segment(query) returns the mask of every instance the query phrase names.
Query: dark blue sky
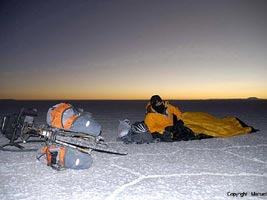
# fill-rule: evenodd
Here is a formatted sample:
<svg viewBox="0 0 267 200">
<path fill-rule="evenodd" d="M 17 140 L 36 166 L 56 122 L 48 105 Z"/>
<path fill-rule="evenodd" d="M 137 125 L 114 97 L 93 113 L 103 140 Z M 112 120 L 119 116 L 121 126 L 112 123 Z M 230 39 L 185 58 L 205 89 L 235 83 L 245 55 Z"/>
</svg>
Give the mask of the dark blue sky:
<svg viewBox="0 0 267 200">
<path fill-rule="evenodd" d="M 148 98 L 155 93 L 160 94 L 166 98 L 190 99 L 199 98 L 235 98 L 253 96 L 267 98 L 266 68 L 267 64 L 267 44 L 266 40 L 267 30 L 267 2 L 263 0 L 205 0 L 201 1 L 193 0 L 180 1 L 162 0 L 133 0 L 109 1 L 77 0 L 68 1 L 34 0 L 27 0 L 21 1 L 8 0 L 1 1 L 0 20 L 1 27 L 0 38 L 0 65 L 1 69 L 0 80 L 0 98 L 37 99 L 137 99 Z"/>
</svg>

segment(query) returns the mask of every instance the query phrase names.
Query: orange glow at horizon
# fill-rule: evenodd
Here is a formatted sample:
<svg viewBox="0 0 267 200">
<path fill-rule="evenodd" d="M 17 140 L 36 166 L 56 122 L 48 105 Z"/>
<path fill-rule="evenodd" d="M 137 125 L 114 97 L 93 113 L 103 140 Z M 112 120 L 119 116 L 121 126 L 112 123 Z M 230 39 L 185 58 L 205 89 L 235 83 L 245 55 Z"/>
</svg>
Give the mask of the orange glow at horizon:
<svg viewBox="0 0 267 200">
<path fill-rule="evenodd" d="M 127 86 L 118 89 L 115 87 L 98 88 L 95 90 L 90 89 L 86 90 L 83 88 L 73 88 L 69 90 L 62 88 L 51 89 L 47 88 L 42 89 L 38 90 L 28 88 L 28 89 L 21 90 L 5 91 L 0 94 L 0 99 L 6 99 L 29 100 L 73 100 L 144 100 L 149 99 L 153 94 L 158 94 L 164 99 L 186 99 L 190 100 L 199 99 L 228 99 L 241 98 L 256 97 L 262 99 L 267 99 L 267 93 L 264 88 L 256 90 L 251 86 L 247 86 L 239 87 L 236 89 L 230 85 L 224 84 L 218 84 L 220 85 L 215 85 L 203 87 L 171 88 L 159 88 L 157 89 L 149 87 L 146 88 L 138 85 L 135 87 L 132 86 L 127 89 Z"/>
</svg>

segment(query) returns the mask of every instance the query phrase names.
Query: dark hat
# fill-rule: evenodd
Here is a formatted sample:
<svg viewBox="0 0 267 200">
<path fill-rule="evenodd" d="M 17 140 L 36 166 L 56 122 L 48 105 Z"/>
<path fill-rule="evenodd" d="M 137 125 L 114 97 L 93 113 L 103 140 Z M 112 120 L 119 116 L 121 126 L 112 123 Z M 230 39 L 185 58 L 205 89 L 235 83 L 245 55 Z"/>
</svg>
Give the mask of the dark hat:
<svg viewBox="0 0 267 200">
<path fill-rule="evenodd" d="M 150 103 L 153 104 L 157 103 L 158 102 L 162 102 L 162 100 L 160 96 L 158 95 L 153 95 L 150 100 Z"/>
</svg>

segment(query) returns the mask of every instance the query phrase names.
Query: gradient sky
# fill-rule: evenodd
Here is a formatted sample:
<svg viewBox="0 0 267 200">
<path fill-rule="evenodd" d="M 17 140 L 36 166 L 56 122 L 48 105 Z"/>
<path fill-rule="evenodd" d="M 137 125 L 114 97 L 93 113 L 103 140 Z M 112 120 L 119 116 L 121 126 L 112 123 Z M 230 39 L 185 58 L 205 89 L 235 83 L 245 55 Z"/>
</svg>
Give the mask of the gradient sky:
<svg viewBox="0 0 267 200">
<path fill-rule="evenodd" d="M 0 0 L 0 99 L 12 98 L 17 99 L 147 99 L 154 94 L 159 94 L 165 99 L 198 99 L 221 98 L 245 98 L 253 96 L 267 99 L 267 1 L 263 0 L 118 0 L 103 1 L 93 0 Z"/>
</svg>

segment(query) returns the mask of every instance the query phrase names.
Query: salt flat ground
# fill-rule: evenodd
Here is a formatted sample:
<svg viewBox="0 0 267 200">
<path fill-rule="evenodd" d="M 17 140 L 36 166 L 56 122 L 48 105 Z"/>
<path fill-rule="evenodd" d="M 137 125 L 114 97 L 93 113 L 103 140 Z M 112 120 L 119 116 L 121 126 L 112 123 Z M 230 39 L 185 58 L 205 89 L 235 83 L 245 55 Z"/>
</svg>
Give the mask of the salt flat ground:
<svg viewBox="0 0 267 200">
<path fill-rule="evenodd" d="M 94 161 L 90 169 L 74 171 L 74 170 L 55 171 L 36 160 L 34 152 L 21 153 L 0 151 L 0 199 L 7 200 L 16 199 L 25 199 L 30 200 L 43 199 L 50 200 L 75 199 L 79 200 L 86 199 L 135 199 L 194 199 L 198 200 L 203 199 L 209 200 L 224 199 L 267 199 L 264 195 L 267 191 L 267 100 L 211 100 L 207 101 L 170 101 L 184 111 L 198 111 L 207 112 L 219 117 L 228 116 L 235 116 L 260 130 L 256 133 L 221 139 L 217 138 L 198 141 L 167 143 L 145 144 L 140 145 L 134 144 L 126 145 L 116 140 L 117 136 L 118 121 L 127 118 L 132 122 L 144 120 L 146 101 L 71 101 L 72 104 L 92 113 L 94 117 L 102 126 L 103 135 L 105 139 L 112 147 L 127 150 L 129 155 L 121 156 L 96 152 L 92 153 Z M 35 121 L 39 123 L 45 123 L 45 117 L 47 109 L 59 101 L 0 101 L 0 116 L 17 112 L 21 106 L 37 108 L 39 115 Z M 7 143 L 7 139 L 0 135 L 1 144 Z M 257 192 L 257 196 L 250 193 Z"/>
</svg>

